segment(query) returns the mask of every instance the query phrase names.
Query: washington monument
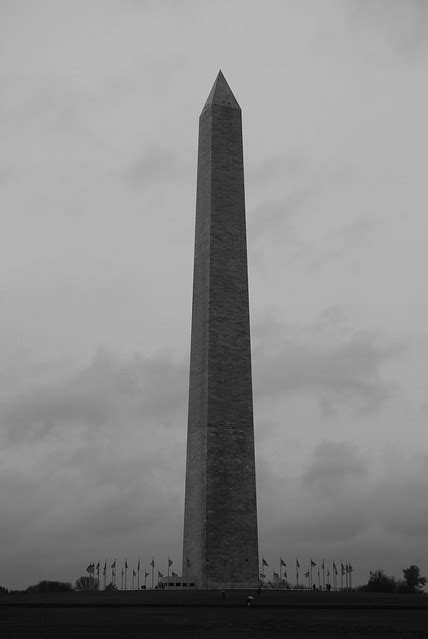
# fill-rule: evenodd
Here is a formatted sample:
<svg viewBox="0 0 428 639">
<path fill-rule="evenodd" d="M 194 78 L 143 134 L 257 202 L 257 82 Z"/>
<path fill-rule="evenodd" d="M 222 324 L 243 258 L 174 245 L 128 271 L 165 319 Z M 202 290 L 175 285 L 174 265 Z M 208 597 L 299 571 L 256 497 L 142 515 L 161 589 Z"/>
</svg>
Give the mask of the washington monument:
<svg viewBox="0 0 428 639">
<path fill-rule="evenodd" d="M 220 70 L 200 116 L 199 132 L 192 322 L 184 528 L 183 575 L 194 576 L 200 588 L 253 587 L 259 582 L 254 436 L 247 258 L 241 109 Z"/>
</svg>

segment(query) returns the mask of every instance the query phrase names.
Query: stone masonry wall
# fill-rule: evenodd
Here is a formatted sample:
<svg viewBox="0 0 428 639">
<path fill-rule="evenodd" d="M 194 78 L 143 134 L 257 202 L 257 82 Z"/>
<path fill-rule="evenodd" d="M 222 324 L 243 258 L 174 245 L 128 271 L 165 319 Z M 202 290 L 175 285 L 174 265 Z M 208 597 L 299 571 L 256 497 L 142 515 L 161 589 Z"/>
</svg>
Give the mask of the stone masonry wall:
<svg viewBox="0 0 428 639">
<path fill-rule="evenodd" d="M 258 550 L 251 362 L 249 312 L 241 109 L 214 103 L 205 108 L 200 119 L 194 274 L 186 483 L 183 574 L 193 574 L 198 580 L 200 587 L 251 586 L 258 584 Z"/>
</svg>

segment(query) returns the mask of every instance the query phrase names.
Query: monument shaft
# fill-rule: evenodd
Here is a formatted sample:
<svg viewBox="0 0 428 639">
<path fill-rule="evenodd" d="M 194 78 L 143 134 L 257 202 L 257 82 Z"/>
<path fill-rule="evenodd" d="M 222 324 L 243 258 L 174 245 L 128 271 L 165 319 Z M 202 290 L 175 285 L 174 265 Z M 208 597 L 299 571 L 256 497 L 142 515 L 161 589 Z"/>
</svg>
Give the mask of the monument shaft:
<svg viewBox="0 0 428 639">
<path fill-rule="evenodd" d="M 255 586 L 258 582 L 258 550 L 253 413 L 248 288 L 245 206 L 241 110 L 220 71 L 200 117 L 199 138 L 193 296 L 184 530 L 183 575 L 192 575 L 197 579 L 199 587 L 211 588 Z"/>
</svg>

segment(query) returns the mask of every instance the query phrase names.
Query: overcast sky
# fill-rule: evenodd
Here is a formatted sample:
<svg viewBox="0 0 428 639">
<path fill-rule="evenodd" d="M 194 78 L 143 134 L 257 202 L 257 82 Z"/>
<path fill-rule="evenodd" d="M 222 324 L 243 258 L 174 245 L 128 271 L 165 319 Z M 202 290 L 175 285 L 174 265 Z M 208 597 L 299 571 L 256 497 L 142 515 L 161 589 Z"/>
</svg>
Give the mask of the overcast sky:
<svg viewBox="0 0 428 639">
<path fill-rule="evenodd" d="M 41 579 L 76 580 L 92 560 L 149 564 L 153 555 L 162 572 L 170 553 L 177 573 L 181 569 L 198 117 L 220 67 L 243 110 L 260 552 L 276 570 L 280 553 L 291 568 L 297 555 L 304 567 L 311 558 L 352 562 L 355 582 L 367 581 L 369 569 L 381 568 L 397 576 L 413 562 L 428 576 L 428 432 L 427 175 L 428 153 L 428 4 L 423 0 L 215 0 L 73 0 L 0 0 L 0 309 L 0 585 L 22 588 Z"/>
</svg>

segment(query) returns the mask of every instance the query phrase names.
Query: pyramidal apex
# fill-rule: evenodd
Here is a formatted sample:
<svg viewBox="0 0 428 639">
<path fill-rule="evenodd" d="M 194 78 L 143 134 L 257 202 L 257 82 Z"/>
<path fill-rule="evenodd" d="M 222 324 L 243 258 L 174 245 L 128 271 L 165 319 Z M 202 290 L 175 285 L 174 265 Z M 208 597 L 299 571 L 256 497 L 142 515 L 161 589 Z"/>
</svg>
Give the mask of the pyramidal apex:
<svg viewBox="0 0 428 639">
<path fill-rule="evenodd" d="M 214 104 L 236 109 L 241 109 L 227 82 L 221 70 L 220 70 L 207 99 L 202 112 L 203 112 L 210 106 Z"/>
</svg>

